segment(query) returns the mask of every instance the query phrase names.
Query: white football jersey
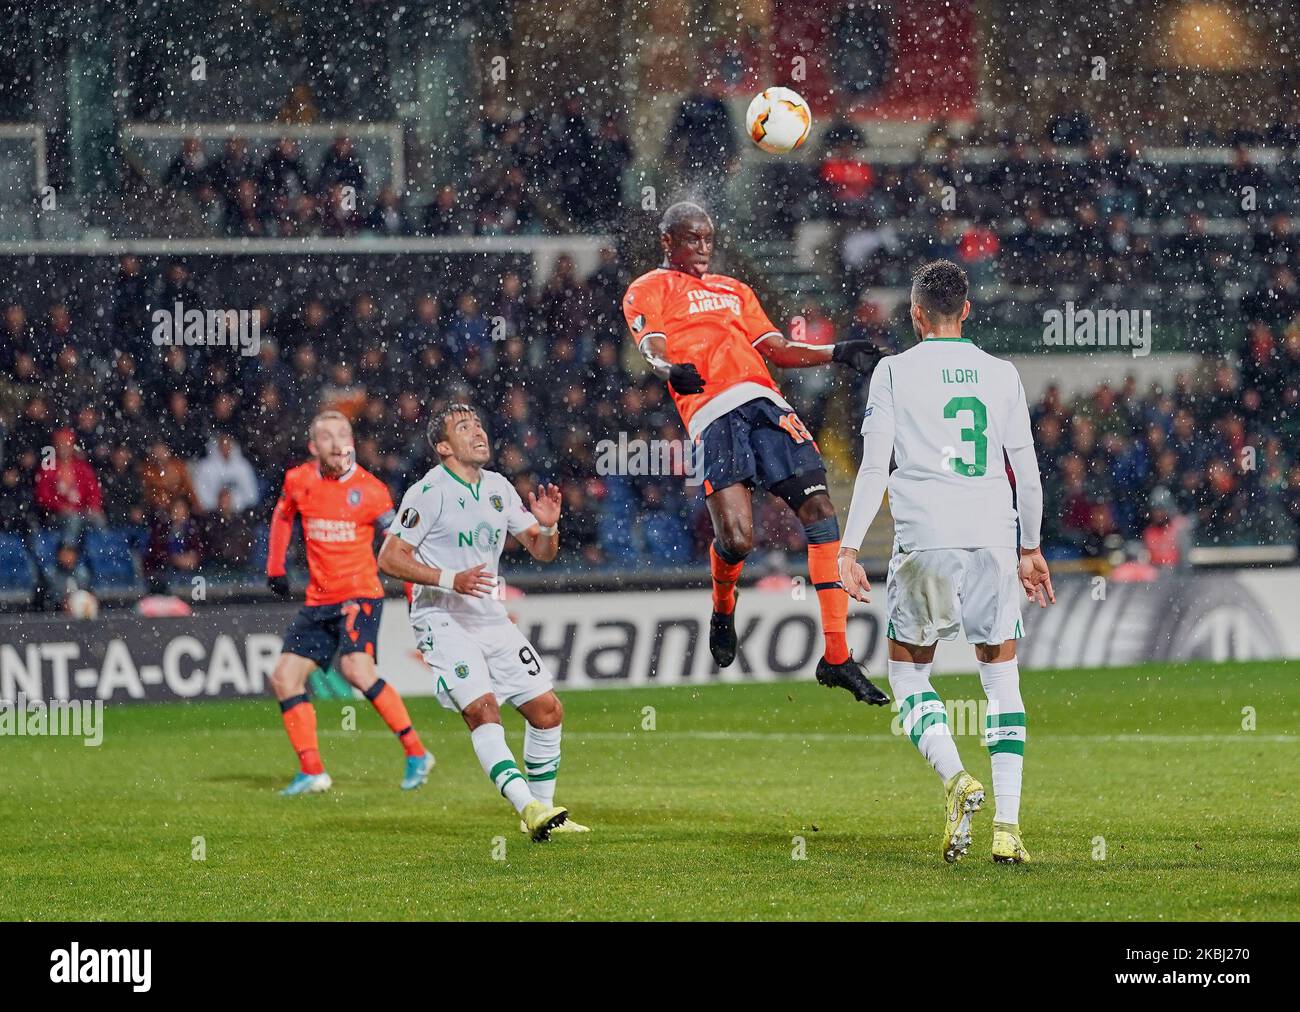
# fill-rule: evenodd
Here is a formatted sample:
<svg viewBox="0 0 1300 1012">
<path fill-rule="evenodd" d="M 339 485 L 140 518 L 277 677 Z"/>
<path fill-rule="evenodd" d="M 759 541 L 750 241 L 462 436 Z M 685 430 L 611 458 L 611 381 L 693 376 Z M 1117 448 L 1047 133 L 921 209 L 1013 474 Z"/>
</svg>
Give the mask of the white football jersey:
<svg viewBox="0 0 1300 1012">
<path fill-rule="evenodd" d="M 415 547 L 415 558 L 427 566 L 459 572 L 485 563 L 488 575 L 499 576 L 499 563 L 507 533 L 516 535 L 539 523 L 510 483 L 502 474 L 483 469 L 478 484 L 469 484 L 440 464 L 407 490 L 388 533 Z M 435 587 L 416 585 L 409 615 L 413 623 L 434 613 L 450 614 L 463 624 L 484 624 L 508 621 L 507 611 L 499 597 L 473 597 Z"/>
<path fill-rule="evenodd" d="M 894 519 L 897 550 L 1016 548 L 1016 516 L 1002 451 L 1033 445 L 1025 393 L 1014 364 L 986 353 L 968 340 L 929 338 L 902 353 L 884 358 L 874 371 L 861 433 L 892 434 L 895 468 L 888 480 L 889 504 Z"/>
</svg>

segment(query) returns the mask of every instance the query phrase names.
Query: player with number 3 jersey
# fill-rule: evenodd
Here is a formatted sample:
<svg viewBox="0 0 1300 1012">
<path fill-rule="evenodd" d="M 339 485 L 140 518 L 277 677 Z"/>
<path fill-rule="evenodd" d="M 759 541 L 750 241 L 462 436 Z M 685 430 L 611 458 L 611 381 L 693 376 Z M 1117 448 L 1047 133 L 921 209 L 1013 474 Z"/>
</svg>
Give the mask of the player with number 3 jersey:
<svg viewBox="0 0 1300 1012">
<path fill-rule="evenodd" d="M 1021 695 L 1016 643 L 1023 633 L 1019 595 L 1044 607 L 1055 600 L 1048 567 L 1039 545 L 1043 499 L 1025 393 L 1015 366 L 978 349 L 961 331 L 970 310 L 968 278 L 957 264 L 940 259 L 916 272 L 911 295 L 911 317 L 918 344 L 884 363 L 872 379 L 863 426 L 864 450 L 841 549 L 840 578 L 851 597 L 868 602 L 870 587 L 856 555 L 888 489 L 896 536 L 886 584 L 888 671 L 904 730 L 944 783 L 946 801 L 940 849 L 946 862 L 958 862 L 970 849 L 972 819 L 984 802 L 984 787 L 965 770 L 947 723 L 946 709 L 929 678 L 938 640 L 956 638 L 959 628 L 975 649 L 982 683 L 989 700 L 984 739 L 990 753 L 995 804 L 992 856 L 999 864 L 1029 861 L 1018 824 L 1026 733 L 1025 703 Z"/>
</svg>

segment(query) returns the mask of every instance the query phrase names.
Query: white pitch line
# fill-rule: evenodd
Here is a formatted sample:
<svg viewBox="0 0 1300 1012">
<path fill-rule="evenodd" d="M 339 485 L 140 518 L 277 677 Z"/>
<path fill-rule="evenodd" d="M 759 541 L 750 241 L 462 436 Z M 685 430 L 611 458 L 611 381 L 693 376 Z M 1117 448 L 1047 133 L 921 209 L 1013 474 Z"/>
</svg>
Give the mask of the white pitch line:
<svg viewBox="0 0 1300 1012">
<path fill-rule="evenodd" d="M 878 734 L 869 735 L 849 733 L 684 730 L 680 731 L 566 731 L 565 740 L 601 740 L 630 741 L 671 739 L 713 741 L 864 742 L 886 741 L 904 737 L 904 735 Z M 1171 735 L 1167 734 L 1065 734 L 1045 733 L 1031 734 L 1030 739 L 1035 742 L 1090 742 L 1132 744 L 1190 744 L 1223 742 L 1256 743 L 1300 743 L 1300 735 L 1268 734 L 1243 732 L 1235 734 Z M 196 736 L 284 736 L 281 728 L 260 729 L 205 729 L 179 732 Z M 317 734 L 322 737 L 391 737 L 390 732 L 377 730 L 351 731 L 320 729 Z M 983 737 L 978 732 L 964 737 Z"/>
<path fill-rule="evenodd" d="M 582 739 L 627 739 L 658 736 L 704 740 L 813 741 L 831 742 L 842 741 L 881 741 L 906 736 L 880 734 L 769 732 L 742 731 L 738 732 L 692 730 L 688 731 L 644 732 L 569 732 L 566 736 Z M 1029 735 L 1032 741 L 1078 741 L 1120 743 L 1203 743 L 1225 741 L 1284 743 L 1300 742 L 1300 735 L 1261 735 L 1251 731 L 1238 734 L 1180 735 L 1152 734 L 1106 734 L 1092 735 L 1043 733 Z M 982 737 L 982 733 L 973 733 L 966 737 Z"/>
</svg>

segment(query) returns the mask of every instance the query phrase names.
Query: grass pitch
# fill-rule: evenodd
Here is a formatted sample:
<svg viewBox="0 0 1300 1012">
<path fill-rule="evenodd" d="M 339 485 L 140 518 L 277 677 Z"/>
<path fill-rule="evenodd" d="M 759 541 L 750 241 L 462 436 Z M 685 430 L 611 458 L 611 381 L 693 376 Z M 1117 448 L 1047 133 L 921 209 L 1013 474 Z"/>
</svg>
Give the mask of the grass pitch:
<svg viewBox="0 0 1300 1012">
<path fill-rule="evenodd" d="M 1022 678 L 1029 728 L 1022 824 L 1033 865 L 996 867 L 989 859 L 992 802 L 978 818 L 972 854 L 958 866 L 945 866 L 938 852 L 943 790 L 908 740 L 889 733 L 893 714 L 808 683 L 569 692 L 558 799 L 595 832 L 532 845 L 476 763 L 463 724 L 429 699 L 408 700 L 416 726 L 439 760 L 427 787 L 410 794 L 398 791 L 402 752 L 367 703 L 356 702 L 356 731 L 342 731 L 344 703 L 317 703 L 322 752 L 337 786 L 327 795 L 283 800 L 276 794 L 296 768 L 272 700 L 109 707 L 101 748 L 57 738 L 0 738 L 0 917 L 7 919 L 1193 919 L 1295 919 L 1300 916 L 1300 873 L 1296 869 L 1296 779 L 1300 766 L 1300 682 L 1295 665 L 1256 663 L 1028 673 Z M 987 756 L 972 725 L 957 740 L 967 767 L 991 789 Z M 936 690 L 947 700 L 982 698 L 976 677 L 936 677 Z M 505 718 L 511 745 L 522 762 L 522 723 L 513 712 Z M 1243 707 L 1253 707 L 1256 730 L 1243 730 Z"/>
</svg>

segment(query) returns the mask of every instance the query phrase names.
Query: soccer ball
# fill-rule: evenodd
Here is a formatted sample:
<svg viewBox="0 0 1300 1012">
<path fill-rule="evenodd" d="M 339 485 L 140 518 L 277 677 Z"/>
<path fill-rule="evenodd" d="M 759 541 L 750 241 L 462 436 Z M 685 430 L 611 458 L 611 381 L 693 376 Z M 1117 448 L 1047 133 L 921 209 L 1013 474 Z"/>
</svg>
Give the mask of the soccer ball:
<svg viewBox="0 0 1300 1012">
<path fill-rule="evenodd" d="M 70 616 L 76 619 L 94 619 L 98 617 L 99 609 L 99 603 L 96 597 L 87 590 L 77 589 L 68 595 L 65 605 L 65 609 Z"/>
<path fill-rule="evenodd" d="M 793 90 L 782 87 L 769 87 L 755 97 L 749 106 L 746 117 L 747 128 L 752 139 L 757 146 L 770 153 L 787 153 L 797 148 L 806 140 L 811 128 L 811 111 L 805 100 Z"/>
</svg>

